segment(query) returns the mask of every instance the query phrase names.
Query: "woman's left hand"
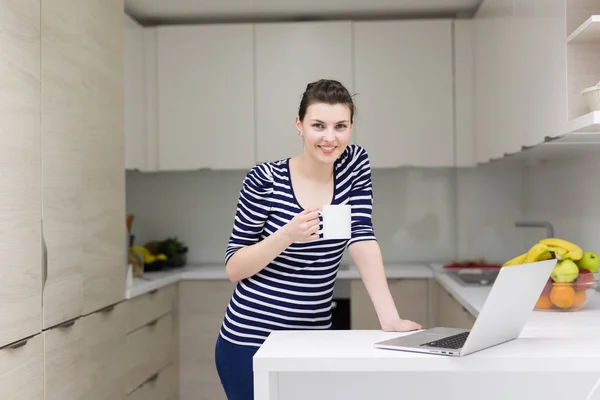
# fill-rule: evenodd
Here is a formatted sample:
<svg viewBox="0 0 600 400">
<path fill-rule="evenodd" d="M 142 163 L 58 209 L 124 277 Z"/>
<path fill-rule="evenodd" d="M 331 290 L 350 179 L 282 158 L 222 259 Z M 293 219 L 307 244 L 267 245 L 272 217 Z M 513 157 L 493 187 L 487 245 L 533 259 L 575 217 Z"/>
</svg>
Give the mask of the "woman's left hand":
<svg viewBox="0 0 600 400">
<path fill-rule="evenodd" d="M 408 331 L 419 330 L 423 327 L 419 324 L 410 320 L 398 318 L 390 323 L 391 324 L 382 325 L 382 330 L 388 332 L 404 332 Z"/>
</svg>

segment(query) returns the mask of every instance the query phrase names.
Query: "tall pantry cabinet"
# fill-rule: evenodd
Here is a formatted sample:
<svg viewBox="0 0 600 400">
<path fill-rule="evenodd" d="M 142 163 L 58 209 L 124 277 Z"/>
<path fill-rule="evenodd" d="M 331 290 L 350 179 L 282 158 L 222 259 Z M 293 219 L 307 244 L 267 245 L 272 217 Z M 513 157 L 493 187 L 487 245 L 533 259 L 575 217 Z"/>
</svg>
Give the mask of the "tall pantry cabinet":
<svg viewBox="0 0 600 400">
<path fill-rule="evenodd" d="M 125 328 L 123 307 L 126 255 L 123 114 L 123 0 L 0 0 L 0 377 L 0 398 L 21 399 L 117 399 L 125 397 L 124 366 Z"/>
</svg>

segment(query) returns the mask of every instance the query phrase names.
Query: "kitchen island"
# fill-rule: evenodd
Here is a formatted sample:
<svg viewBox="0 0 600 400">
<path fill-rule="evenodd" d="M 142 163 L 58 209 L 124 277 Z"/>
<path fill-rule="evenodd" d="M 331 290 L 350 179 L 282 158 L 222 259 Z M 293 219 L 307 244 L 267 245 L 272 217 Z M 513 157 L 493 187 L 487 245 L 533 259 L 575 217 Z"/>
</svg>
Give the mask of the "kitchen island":
<svg viewBox="0 0 600 400">
<path fill-rule="evenodd" d="M 273 332 L 254 357 L 256 400 L 343 399 L 438 399 L 563 399 L 600 400 L 600 356 L 600 296 L 594 295 L 583 310 L 570 313 L 534 312 L 518 339 L 459 358 L 377 349 L 373 348 L 373 343 L 409 333 L 391 333 L 374 330 L 307 332 Z M 441 266 L 432 265 L 434 279 L 476 317 L 491 287 L 463 286 L 442 271 Z"/>
</svg>

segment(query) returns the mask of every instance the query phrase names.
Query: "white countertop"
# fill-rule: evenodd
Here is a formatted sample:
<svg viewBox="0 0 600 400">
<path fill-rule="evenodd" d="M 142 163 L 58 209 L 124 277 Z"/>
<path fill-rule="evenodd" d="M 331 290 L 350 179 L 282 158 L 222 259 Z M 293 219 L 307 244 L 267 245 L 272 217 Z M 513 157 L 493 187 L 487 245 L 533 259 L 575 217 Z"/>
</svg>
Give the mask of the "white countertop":
<svg viewBox="0 0 600 400">
<path fill-rule="evenodd" d="M 588 338 L 576 340 L 565 338 L 521 338 L 471 354 L 466 357 L 449 357 L 379 349 L 374 348 L 373 343 L 406 334 L 366 330 L 351 330 L 347 331 L 283 331 L 273 332 L 263 346 L 259 349 L 254 358 L 254 371 L 313 371 L 414 371 L 471 371 L 475 372 L 492 371 L 541 371 L 564 370 L 566 365 L 573 364 L 569 371 L 596 371 L 600 366 L 600 340 Z"/>
<path fill-rule="evenodd" d="M 151 272 L 147 273 L 141 278 L 134 278 L 131 287 L 126 289 L 125 299 L 129 299 L 177 282 L 183 280 L 224 280 L 228 279 L 226 274 L 224 265 L 208 264 L 202 265 L 191 265 L 181 268 L 163 271 Z M 408 279 L 429 278 L 433 276 L 433 271 L 428 264 L 401 264 L 391 263 L 386 265 L 386 273 L 388 277 L 392 279 Z M 350 265 L 346 268 L 340 268 L 337 279 L 361 279 L 358 271 L 354 266 Z"/>
</svg>

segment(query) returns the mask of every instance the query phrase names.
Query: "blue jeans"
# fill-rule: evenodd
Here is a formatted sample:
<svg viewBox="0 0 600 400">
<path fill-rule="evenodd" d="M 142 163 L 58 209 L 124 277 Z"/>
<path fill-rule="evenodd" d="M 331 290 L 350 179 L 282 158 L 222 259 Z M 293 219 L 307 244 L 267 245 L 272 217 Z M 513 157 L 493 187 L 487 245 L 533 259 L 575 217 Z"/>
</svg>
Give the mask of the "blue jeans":
<svg viewBox="0 0 600 400">
<path fill-rule="evenodd" d="M 228 400 L 254 400 L 253 373 L 253 366 L 252 359 L 254 355 L 258 350 L 258 347 L 247 346 L 243 346 L 232 343 L 224 339 L 219 334 L 215 348 L 215 361 L 218 374 Z"/>
</svg>

